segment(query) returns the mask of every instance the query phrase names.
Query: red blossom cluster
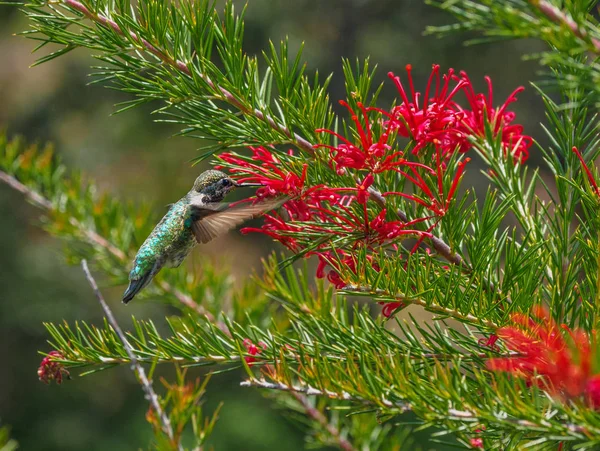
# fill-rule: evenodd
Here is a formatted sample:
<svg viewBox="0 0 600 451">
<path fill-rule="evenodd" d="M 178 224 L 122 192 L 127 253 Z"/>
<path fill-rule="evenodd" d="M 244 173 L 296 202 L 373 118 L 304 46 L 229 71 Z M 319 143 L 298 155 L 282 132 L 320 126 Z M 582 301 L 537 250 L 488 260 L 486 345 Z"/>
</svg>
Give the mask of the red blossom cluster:
<svg viewBox="0 0 600 451">
<path fill-rule="evenodd" d="M 353 273 L 357 273 L 356 258 L 353 254 L 342 250 L 335 251 L 337 252 L 325 251 L 316 253 L 319 260 L 316 273 L 317 278 L 322 278 L 326 277 L 335 287 L 339 289 L 343 288 L 348 284 L 341 278 L 340 273 L 342 267 L 349 269 Z M 367 259 L 375 271 L 379 271 L 379 266 L 372 255 L 367 255 Z M 326 270 L 329 266 L 330 270 Z"/>
<path fill-rule="evenodd" d="M 64 359 L 64 357 L 59 351 L 51 351 L 47 356 L 43 358 L 37 372 L 39 380 L 47 384 L 49 384 L 53 379 L 58 384 L 62 383 L 64 377 L 70 379 L 69 371 L 65 368 L 63 364 L 57 361 L 57 359 Z"/>
<path fill-rule="evenodd" d="M 470 441 L 470 445 L 474 448 L 479 449 L 483 449 L 484 447 L 484 445 L 483 438 L 471 438 Z"/>
<path fill-rule="evenodd" d="M 452 206 L 469 158 L 460 156 L 490 129 L 496 137 L 500 136 L 506 152 L 521 162 L 526 160 L 532 139 L 522 134 L 522 127 L 513 124 L 514 114 L 507 111 L 507 106 L 516 99 L 517 90 L 499 107 L 493 106 L 491 81 L 486 78 L 489 87 L 487 95 L 475 93 L 470 80 L 464 72 L 457 75 L 451 70 L 441 77 L 437 64 L 433 69 L 423 95 L 415 90 L 410 66 L 407 67 L 409 87 L 408 94 L 399 77 L 390 74 L 399 92 L 401 103 L 388 111 L 354 102 L 339 102 L 349 113 L 351 134 L 344 136 L 334 130 L 316 129 L 318 134 L 336 137 L 335 145 L 325 142 L 315 145 L 314 159 L 325 159 L 332 173 L 333 186 L 311 183 L 318 171 L 327 170 L 327 165 L 315 165 L 315 175 L 309 163 L 291 150 L 284 154 L 267 147 L 251 147 L 249 156 L 226 153 L 220 155 L 222 162 L 239 181 L 263 185 L 257 190 L 255 203 L 268 197 L 283 196 L 290 198 L 283 206 L 283 212 L 265 215 L 264 224 L 259 228 L 244 228 L 243 233 L 258 232 L 271 236 L 295 252 L 305 251 L 306 256 L 317 255 L 320 261 L 317 276 L 325 277 L 338 288 L 348 285 L 340 275 L 343 269 L 356 273 L 356 261 L 353 256 L 358 249 L 365 249 L 369 260 L 385 245 L 397 250 L 397 241 L 409 238 L 416 238 L 415 251 Z M 420 212 L 416 218 L 401 219 L 389 205 L 395 205 L 394 199 L 402 198 L 414 202 Z M 391 174 L 404 182 L 405 191 L 386 191 L 381 185 Z M 398 142 L 398 136 L 409 137 L 413 142 L 412 152 L 406 152 Z M 334 250 L 324 238 L 345 238 L 342 248 Z M 401 305 L 397 302 L 384 305 L 383 314 L 389 316 Z M 459 105 L 458 98 L 461 93 L 466 100 L 465 107 Z"/>
<path fill-rule="evenodd" d="M 243 345 L 250 356 L 243 357 L 250 367 L 251 365 L 258 360 L 252 356 L 260 355 L 266 348 L 267 350 L 267 345 L 263 342 L 259 340 L 258 344 L 254 344 L 249 338 L 243 339 Z"/>
<path fill-rule="evenodd" d="M 593 347 L 589 336 L 581 330 L 572 330 L 563 324 L 558 325 L 544 308 L 538 307 L 533 310 L 531 317 L 521 313 L 512 314 L 512 324 L 498 329 L 496 334 L 515 355 L 507 357 L 493 358 L 487 362 L 487 367 L 492 370 L 509 372 L 543 388 L 558 396 L 571 399 L 583 397 L 593 408 L 600 408 L 600 373 L 596 373 L 592 366 Z"/>
<path fill-rule="evenodd" d="M 250 147 L 254 163 L 230 153 L 222 153 L 219 158 L 234 166 L 229 170 L 233 174 L 239 174 L 238 182 L 243 183 L 247 182 L 254 183 L 259 183 L 264 186 L 255 191 L 258 199 L 283 195 L 295 198 L 301 195 L 306 179 L 306 175 L 307 165 L 304 165 L 300 176 L 290 171 L 285 171 L 281 166 L 281 161 L 270 151 L 263 147 Z M 292 150 L 288 151 L 291 155 Z"/>
<path fill-rule="evenodd" d="M 415 236 L 430 236 L 429 232 L 414 229 L 412 226 L 428 218 L 421 218 L 405 222 L 397 220 L 391 221 L 386 220 L 387 211 L 383 209 L 376 217 L 370 219 L 365 205 L 370 196 L 369 189 L 375 179 L 370 172 L 365 178 L 354 186 L 346 187 L 331 187 L 320 185 L 309 187 L 305 186 L 307 170 L 307 165 L 303 163 L 301 176 L 297 176 L 291 171 L 283 171 L 281 163 L 273 153 L 264 147 L 251 148 L 252 154 L 250 161 L 228 153 L 219 156 L 222 160 L 232 166 L 231 172 L 240 175 L 238 182 L 259 183 L 264 186 L 257 190 L 257 201 L 275 195 L 292 197 L 282 206 L 290 219 L 286 219 L 276 214 L 266 215 L 262 228 L 243 228 L 242 233 L 259 232 L 269 235 L 296 252 L 300 248 L 293 234 L 308 231 L 321 234 L 331 234 L 333 225 L 337 232 L 362 236 L 362 242 L 371 245 L 394 240 L 402 235 Z M 363 205 L 362 215 L 350 207 L 353 202 Z"/>
<path fill-rule="evenodd" d="M 519 87 L 510 95 L 500 107 L 493 107 L 493 96 L 492 83 L 490 77 L 484 77 L 489 89 L 487 95 L 475 92 L 471 81 L 465 72 L 456 75 L 452 68 L 440 78 L 440 66 L 434 65 L 427 84 L 424 96 L 415 90 L 412 74 L 412 68 L 409 64 L 406 68 L 409 85 L 410 99 L 400 78 L 392 73 L 388 74 L 395 84 L 402 100 L 400 105 L 392 109 L 389 122 L 400 135 L 412 138 L 415 142 L 413 153 L 417 153 L 426 146 L 433 144 L 441 148 L 444 156 L 457 151 L 463 154 L 472 147 L 471 137 L 486 137 L 486 124 L 491 128 L 494 138 L 500 135 L 506 152 L 512 154 L 517 161 L 524 162 L 528 157 L 533 140 L 530 136 L 523 135 L 523 127 L 514 123 L 515 113 L 507 111 L 508 105 L 516 100 L 516 95 L 525 88 Z M 462 108 L 457 99 L 460 92 L 466 96 L 467 108 Z"/>
<path fill-rule="evenodd" d="M 472 448 L 477 449 L 484 449 L 484 441 L 482 437 L 474 437 L 469 439 L 469 442 Z M 483 425 L 479 428 L 475 429 L 475 434 L 480 434 L 486 429 L 484 425 Z"/>
<path fill-rule="evenodd" d="M 357 103 L 358 113 L 345 101 L 340 101 L 341 105 L 347 109 L 354 124 L 359 140 L 355 143 L 334 131 L 326 129 L 317 129 L 316 132 L 329 134 L 338 138 L 342 143 L 334 147 L 327 144 L 317 144 L 316 148 L 324 147 L 330 150 L 330 154 L 336 170 L 339 175 L 346 173 L 347 169 L 368 170 L 372 173 L 378 173 L 391 170 L 402 172 L 401 167 L 407 168 L 414 167 L 427 167 L 417 162 L 408 161 L 404 157 L 404 152 L 393 149 L 393 123 L 389 122 L 384 131 L 377 137 L 373 131 L 373 123 L 369 113 L 387 114 L 376 108 L 366 108 L 361 102 Z"/>
</svg>

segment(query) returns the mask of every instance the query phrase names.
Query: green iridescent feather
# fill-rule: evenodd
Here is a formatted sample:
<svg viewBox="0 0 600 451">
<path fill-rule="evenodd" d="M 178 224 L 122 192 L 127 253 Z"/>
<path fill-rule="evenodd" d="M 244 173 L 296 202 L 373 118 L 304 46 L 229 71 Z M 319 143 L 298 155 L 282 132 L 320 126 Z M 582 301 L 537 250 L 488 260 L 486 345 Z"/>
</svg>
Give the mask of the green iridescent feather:
<svg viewBox="0 0 600 451">
<path fill-rule="evenodd" d="M 139 278 L 146 272 L 151 271 L 158 259 L 163 259 L 165 265 L 173 267 L 178 267 L 194 246 L 195 240 L 191 227 L 192 223 L 189 211 L 189 203 L 185 197 L 171 206 L 169 210 L 142 245 L 136 257 L 131 274 L 131 278 Z"/>
</svg>

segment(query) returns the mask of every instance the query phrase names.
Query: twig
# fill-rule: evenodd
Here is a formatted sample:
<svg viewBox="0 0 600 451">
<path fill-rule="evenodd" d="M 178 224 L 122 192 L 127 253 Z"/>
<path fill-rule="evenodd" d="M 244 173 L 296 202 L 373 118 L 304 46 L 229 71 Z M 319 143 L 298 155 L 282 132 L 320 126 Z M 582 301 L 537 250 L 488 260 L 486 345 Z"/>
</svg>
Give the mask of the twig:
<svg viewBox="0 0 600 451">
<path fill-rule="evenodd" d="M 338 393 L 325 390 L 316 389 L 309 386 L 298 386 L 288 385 L 278 382 L 269 382 L 263 379 L 259 380 L 254 379 L 250 379 L 239 383 L 243 387 L 254 387 L 273 390 L 301 393 L 308 395 L 325 396 L 332 399 L 337 399 L 347 401 L 359 402 L 363 404 L 377 404 L 378 402 L 352 396 L 346 392 Z M 502 412 L 497 412 L 494 416 L 493 420 L 499 423 L 504 423 L 514 425 L 526 429 L 530 429 L 539 427 L 548 428 L 549 424 L 542 420 L 538 422 L 513 418 Z M 450 408 L 442 416 L 447 420 L 459 421 L 472 420 L 490 420 L 490 418 L 479 416 L 477 412 Z M 593 431 L 590 431 L 588 426 L 584 427 L 576 424 L 568 423 L 563 423 L 559 426 L 573 433 L 589 435 Z M 383 399 L 380 403 L 389 408 L 398 408 L 403 412 L 411 410 L 411 405 L 406 402 L 393 402 Z"/>
<path fill-rule="evenodd" d="M 387 202 L 385 198 L 382 193 L 371 185 L 367 190 L 369 194 L 373 197 L 373 199 L 381 208 L 385 208 Z"/>
<path fill-rule="evenodd" d="M 29 188 L 20 182 L 15 178 L 4 172 L 0 171 L 0 180 L 15 190 L 23 194 L 30 201 L 35 205 L 40 208 L 49 210 L 53 208 L 52 203 L 47 199 L 35 191 Z"/>
<path fill-rule="evenodd" d="M 597 39 L 590 36 L 588 32 L 585 28 L 579 26 L 575 20 L 568 14 L 563 11 L 553 4 L 546 0 L 529 0 L 529 3 L 534 6 L 549 19 L 557 24 L 565 26 L 577 37 L 585 41 L 589 41 L 593 48 L 593 52 L 600 55 L 600 40 Z"/>
<path fill-rule="evenodd" d="M 465 263 L 462 258 L 458 253 L 452 252 L 451 247 L 440 238 L 433 235 L 424 239 L 429 241 L 438 254 L 440 255 L 450 263 L 458 266 L 461 265 L 468 269 Z M 401 210 L 397 210 L 397 214 L 400 219 L 405 222 L 408 222 L 409 220 L 405 212 Z"/>
<path fill-rule="evenodd" d="M 292 391 L 291 395 L 301 404 L 304 411 L 307 415 L 317 422 L 323 427 L 342 450 L 347 451 L 354 451 L 355 449 L 351 443 L 346 439 L 342 437 L 340 431 L 332 424 L 328 420 L 322 412 L 311 405 L 308 399 L 305 395 Z"/>
<path fill-rule="evenodd" d="M 331 391 L 318 389 L 307 385 L 301 386 L 288 385 L 280 382 L 269 382 L 263 379 L 248 379 L 241 382 L 239 386 L 246 387 L 252 387 L 284 391 L 308 395 L 323 396 L 333 399 L 373 404 L 374 403 L 363 398 L 356 397 L 344 391 L 339 393 Z M 382 405 L 389 408 L 396 408 L 403 412 L 411 410 L 410 404 L 401 401 L 393 402 L 384 398 L 377 401 Z"/>
<path fill-rule="evenodd" d="M 476 324 L 482 325 L 488 328 L 495 330 L 499 328 L 497 324 L 490 320 L 486 320 L 469 314 L 464 314 L 455 309 L 450 309 L 441 305 L 429 304 L 424 300 L 420 298 L 411 298 L 390 293 L 386 290 L 363 286 L 348 285 L 340 290 L 348 294 L 365 293 L 372 296 L 383 296 L 388 297 L 406 304 L 411 304 L 418 305 L 429 311 L 449 316 L 455 319 L 470 322 Z"/>
<path fill-rule="evenodd" d="M 167 363 L 194 364 L 227 364 L 240 362 L 243 357 L 236 355 L 199 355 L 185 356 L 169 355 L 171 356 L 151 357 L 136 356 L 138 363 L 161 364 Z M 460 354 L 427 353 L 417 354 L 389 354 L 390 358 L 398 355 L 413 360 L 435 360 L 436 362 L 449 361 L 459 357 L 464 361 L 476 358 L 480 359 L 489 357 L 489 353 L 483 352 L 482 353 Z M 104 355 L 98 354 L 91 358 L 81 355 L 77 357 L 71 357 L 68 359 L 70 364 L 75 365 L 88 365 L 98 363 L 104 365 L 121 365 L 131 362 L 128 358 L 116 355 Z M 331 353 L 324 353 L 317 356 L 322 359 L 333 361 L 345 361 L 353 358 L 342 355 L 338 355 Z M 273 359 L 269 358 L 262 358 L 258 356 L 251 356 L 256 359 L 253 363 L 254 366 L 264 366 L 273 364 Z M 522 357 L 522 354 L 512 351 L 503 355 L 506 357 Z M 287 358 L 290 363 L 296 363 L 298 359 L 297 354 Z M 352 357 L 356 360 L 358 357 Z M 134 352 L 139 352 L 134 349 Z"/>
<path fill-rule="evenodd" d="M 147 363 L 151 364 L 158 363 L 176 363 L 187 364 L 191 363 L 196 364 L 208 364 L 212 363 L 219 364 L 235 363 L 241 360 L 240 356 L 229 356 L 207 355 L 205 356 L 195 356 L 183 357 L 179 356 L 159 357 L 136 357 L 138 363 Z M 97 362 L 106 365 L 119 365 L 129 363 L 129 358 L 101 355 L 94 356 L 93 362 Z M 90 364 L 90 360 L 83 357 L 78 358 L 71 358 L 70 361 L 74 363 L 85 364 Z M 271 362 L 266 360 L 264 361 L 256 361 L 253 365 L 265 365 Z"/>
<path fill-rule="evenodd" d="M 155 410 L 161 422 L 162 429 L 169 438 L 174 447 L 179 450 L 183 450 L 181 444 L 175 443 L 173 431 L 168 417 L 163 411 L 161 407 L 157 396 L 153 389 L 151 384 L 146 375 L 144 368 L 140 365 L 132 348 L 109 307 L 105 301 L 90 271 L 85 258 L 81 264 L 86 277 L 105 313 L 107 318 L 123 345 L 131 362 L 131 368 L 137 375 L 141 383 L 147 399 Z"/>
<path fill-rule="evenodd" d="M 165 63 L 177 70 L 191 77 L 192 74 L 185 62 L 175 59 L 162 50 L 158 48 L 132 31 L 126 32 L 113 20 L 103 15 L 92 12 L 83 4 L 75 0 L 64 0 L 64 4 L 78 11 L 91 20 L 113 30 L 120 35 L 126 37 L 144 48 L 150 53 Z M 219 91 L 223 97 L 223 100 L 235 107 L 245 114 L 251 115 L 269 124 L 270 127 L 291 139 L 296 146 L 301 149 L 312 154 L 314 151 L 313 145 L 304 138 L 297 134 L 292 132 L 285 126 L 269 115 L 265 114 L 260 109 L 248 108 L 229 91 L 217 85 L 205 74 L 198 74 L 211 88 Z"/>
<path fill-rule="evenodd" d="M 21 193 L 37 207 L 48 210 L 53 210 L 54 206 L 49 200 L 37 192 L 23 184 L 14 177 L 4 172 L 0 171 L 0 180 Z M 126 260 L 126 254 L 107 240 L 98 234 L 85 228 L 75 217 L 69 217 L 68 220 L 71 225 L 81 231 L 89 241 L 96 245 L 105 249 L 119 260 Z"/>
<path fill-rule="evenodd" d="M 494 418 L 501 423 L 506 423 L 529 429 L 539 427 L 547 428 L 549 424 L 543 420 L 538 423 L 527 420 L 524 420 L 512 418 L 507 418 L 497 413 Z M 474 412 L 454 409 L 448 409 L 448 419 L 455 419 L 459 421 L 482 418 Z M 582 433 L 588 435 L 592 432 L 586 427 L 570 423 L 562 423 L 561 426 L 565 428 L 570 432 L 577 433 Z"/>
<path fill-rule="evenodd" d="M 438 237 L 434 236 L 426 238 L 431 244 L 438 254 L 454 265 L 460 265 L 464 264 L 462 257 L 457 253 L 453 252 L 450 246 Z M 368 190 L 373 199 L 380 207 L 385 208 L 387 203 L 385 198 L 380 191 L 372 186 L 370 186 Z M 397 214 L 400 219 L 405 222 L 409 220 L 405 212 L 401 210 L 397 210 Z"/>
</svg>

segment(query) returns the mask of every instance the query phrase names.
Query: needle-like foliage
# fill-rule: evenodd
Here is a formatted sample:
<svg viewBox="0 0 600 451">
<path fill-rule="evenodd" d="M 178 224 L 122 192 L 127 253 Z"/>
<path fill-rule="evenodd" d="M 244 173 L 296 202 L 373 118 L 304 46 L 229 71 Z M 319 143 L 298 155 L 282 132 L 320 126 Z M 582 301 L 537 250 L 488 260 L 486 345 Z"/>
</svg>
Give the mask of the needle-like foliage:
<svg viewBox="0 0 600 451">
<path fill-rule="evenodd" d="M 167 438 L 154 410 L 148 412 L 159 449 L 182 449 L 182 431 L 191 423 L 196 446 L 203 445 L 217 418 L 202 420 L 200 397 L 209 386 L 186 382 L 181 367 L 206 366 L 216 372 L 239 369 L 245 376 L 241 386 L 263 390 L 306 428 L 308 442 L 343 449 L 394 449 L 410 446 L 411 423 L 436 430 L 434 439 L 473 449 L 596 449 L 600 444 L 600 369 L 596 341 L 600 310 L 600 191 L 593 162 L 599 156 L 598 69 L 600 34 L 590 1 L 431 1 L 456 16 L 458 24 L 429 30 L 439 34 L 460 30 L 483 32 L 485 38 L 539 38 L 549 45 L 539 60 L 549 71 L 535 87 L 545 103 L 548 147 L 535 146 L 509 109 L 522 87 L 498 105 L 489 79 L 487 93 L 476 92 L 467 74 L 434 66 L 428 81 L 413 80 L 411 65 L 387 76 L 398 93 L 396 102 L 384 106 L 377 100 L 383 82 L 367 61 L 343 64 L 347 97 L 339 102 L 347 114 L 335 116 L 326 90 L 330 79 L 307 73 L 300 54 L 290 54 L 287 42 L 269 43 L 260 58 L 243 52 L 244 21 L 230 0 L 220 12 L 212 1 L 129 0 L 36 0 L 20 6 L 32 25 L 24 34 L 56 49 L 37 60 L 42 63 L 78 48 L 89 49 L 100 62 L 93 80 L 130 94 L 130 100 L 117 107 L 119 112 L 150 102 L 162 120 L 181 124 L 181 133 L 204 140 L 198 159 L 208 158 L 238 181 L 261 184 L 251 202 L 282 195 L 288 199 L 280 210 L 266 214 L 262 226 L 241 231 L 266 234 L 287 247 L 288 253 L 266 259 L 261 275 L 235 285 L 226 269 L 204 262 L 197 273 L 184 268 L 162 272 L 142 296 L 155 296 L 180 308 L 182 314 L 166 319 L 167 333 L 150 321 L 133 319 L 133 329 L 123 338 L 111 323 L 46 324 L 52 348 L 39 369 L 40 380 L 60 382 L 71 373 L 88 374 L 127 363 L 176 365 L 177 380 L 164 383 L 166 391 L 159 404 L 174 427 Z M 65 242 L 69 261 L 89 260 L 111 284 L 124 284 L 134 254 L 159 217 L 149 206 L 135 207 L 97 190 L 91 180 L 63 166 L 49 147 L 41 150 L 3 137 L 0 141 L 0 179 L 44 211 L 44 228 Z M 464 176 L 475 158 L 482 160 L 490 187 L 481 193 L 466 185 Z M 543 179 L 527 162 L 531 152 L 540 152 L 552 177 Z M 319 264 L 316 270 L 305 261 L 311 257 Z"/>
</svg>

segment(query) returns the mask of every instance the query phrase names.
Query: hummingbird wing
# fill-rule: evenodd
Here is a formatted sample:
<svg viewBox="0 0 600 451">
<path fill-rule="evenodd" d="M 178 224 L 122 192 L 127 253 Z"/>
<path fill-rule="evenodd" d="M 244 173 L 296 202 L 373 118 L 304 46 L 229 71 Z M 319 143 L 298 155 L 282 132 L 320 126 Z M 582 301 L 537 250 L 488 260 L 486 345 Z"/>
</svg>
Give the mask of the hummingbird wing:
<svg viewBox="0 0 600 451">
<path fill-rule="evenodd" d="M 200 243 L 206 243 L 219 236 L 240 225 L 246 221 L 257 217 L 265 213 L 282 205 L 288 198 L 277 198 L 272 200 L 268 200 L 257 204 L 246 204 L 236 207 L 230 208 L 228 204 L 195 204 L 193 199 L 191 205 L 193 222 L 192 227 L 196 240 Z"/>
</svg>

